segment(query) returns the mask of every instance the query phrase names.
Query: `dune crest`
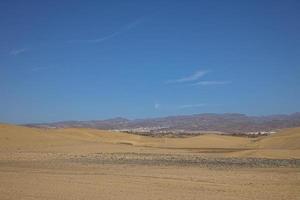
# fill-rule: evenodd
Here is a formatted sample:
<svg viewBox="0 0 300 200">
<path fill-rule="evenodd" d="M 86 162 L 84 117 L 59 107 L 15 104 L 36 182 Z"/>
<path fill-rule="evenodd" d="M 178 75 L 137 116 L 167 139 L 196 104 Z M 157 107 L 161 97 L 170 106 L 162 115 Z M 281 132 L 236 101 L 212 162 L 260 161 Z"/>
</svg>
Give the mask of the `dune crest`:
<svg viewBox="0 0 300 200">
<path fill-rule="evenodd" d="M 0 150 L 4 151 L 15 150 L 22 150 L 27 151 L 48 149 L 51 150 L 59 150 L 69 148 L 79 148 L 84 146 L 84 149 L 87 150 L 91 147 L 95 152 L 99 146 L 99 151 L 105 149 L 105 145 L 110 145 L 109 148 L 115 151 L 121 151 L 124 149 L 130 149 L 134 152 L 138 148 L 147 148 L 158 149 L 161 151 L 167 150 L 178 151 L 209 152 L 227 152 L 227 156 L 248 157 L 295 158 L 300 158 L 300 128 L 285 129 L 273 135 L 254 139 L 242 137 L 228 136 L 209 134 L 185 138 L 156 138 L 117 132 L 103 131 L 102 130 L 78 128 L 54 129 L 48 129 L 32 128 L 14 125 L 0 124 Z"/>
</svg>

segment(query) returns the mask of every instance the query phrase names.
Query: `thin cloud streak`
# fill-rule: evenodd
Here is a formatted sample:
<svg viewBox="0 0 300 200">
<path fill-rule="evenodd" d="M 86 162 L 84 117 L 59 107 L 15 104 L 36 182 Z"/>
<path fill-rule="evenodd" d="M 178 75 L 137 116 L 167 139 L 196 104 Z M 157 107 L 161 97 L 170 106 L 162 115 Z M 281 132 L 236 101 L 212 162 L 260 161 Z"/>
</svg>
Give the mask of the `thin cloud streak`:
<svg viewBox="0 0 300 200">
<path fill-rule="evenodd" d="M 34 67 L 36 68 L 32 68 L 31 71 L 38 71 L 47 70 L 52 68 L 54 67 Z"/>
<path fill-rule="evenodd" d="M 122 28 L 120 29 L 122 30 L 117 31 L 103 37 L 98 38 L 94 39 L 90 39 L 76 40 L 72 40 L 68 42 L 77 43 L 100 43 L 112 38 L 116 37 L 117 36 L 134 28 L 140 24 L 145 20 L 145 17 L 142 17 L 128 24 Z"/>
<path fill-rule="evenodd" d="M 231 83 L 228 81 L 200 81 L 198 82 L 197 82 L 191 85 L 197 86 L 201 86 L 216 85 L 223 85 Z"/>
<path fill-rule="evenodd" d="M 16 56 L 27 51 L 27 49 L 25 48 L 20 49 L 13 50 L 9 53 L 11 54 L 9 55 Z"/>
<path fill-rule="evenodd" d="M 166 105 L 162 107 L 161 104 L 157 103 L 154 103 L 153 108 L 156 110 L 161 110 L 159 109 L 166 110 L 172 110 L 183 109 L 194 108 L 207 106 L 207 104 L 201 104 L 203 103 L 196 104 L 192 104 L 176 105 Z"/>
<path fill-rule="evenodd" d="M 187 105 L 182 105 L 178 107 L 180 109 L 193 108 L 206 106 L 206 104 L 189 104 Z"/>
<path fill-rule="evenodd" d="M 180 79 L 172 80 L 167 81 L 167 83 L 182 83 L 195 81 L 199 79 L 208 73 L 209 71 L 204 70 L 200 70 L 198 71 L 197 71 L 193 74 L 192 75 L 181 78 Z"/>
</svg>

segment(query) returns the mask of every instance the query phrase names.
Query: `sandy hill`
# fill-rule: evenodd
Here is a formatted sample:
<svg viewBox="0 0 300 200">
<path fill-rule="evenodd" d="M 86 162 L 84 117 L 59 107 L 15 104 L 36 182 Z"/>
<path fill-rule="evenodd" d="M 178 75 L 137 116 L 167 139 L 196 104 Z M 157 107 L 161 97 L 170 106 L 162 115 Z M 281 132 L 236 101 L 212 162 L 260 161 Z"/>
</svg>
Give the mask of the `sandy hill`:
<svg viewBox="0 0 300 200">
<path fill-rule="evenodd" d="M 291 128 L 287 129 L 284 129 L 277 133 L 266 137 L 262 137 L 252 141 L 247 146 L 251 149 L 233 153 L 232 152 L 231 156 L 246 157 L 253 157 L 276 158 L 300 158 L 300 128 Z"/>
<path fill-rule="evenodd" d="M 117 141 L 123 139 L 134 140 L 137 136 L 120 133 L 112 133 L 107 131 L 103 131 L 90 129 L 77 129 L 73 128 L 65 129 L 50 129 L 30 128 L 21 126 L 2 124 L 0 124 L 0 150 L 14 150 L 18 149 L 23 150 L 33 150 L 49 148 L 50 147 L 55 148 L 65 146 L 78 145 L 103 142 L 114 143 L 112 142 Z"/>
<path fill-rule="evenodd" d="M 93 129 L 70 128 L 62 129 L 51 129 L 31 128 L 20 126 L 0 124 L 0 151 L 21 150 L 35 151 L 44 150 L 66 151 L 70 152 L 77 151 L 95 152 L 110 151 L 114 152 L 119 151 L 140 151 L 136 148 L 141 148 L 160 149 L 161 151 L 168 150 L 174 151 L 179 150 L 192 151 L 199 150 L 199 152 L 209 149 L 223 149 L 224 153 L 234 151 L 234 152 L 227 155 L 233 156 L 260 157 L 276 157 L 289 158 L 300 157 L 300 128 L 285 129 L 278 133 L 273 135 L 256 139 L 245 138 L 241 137 L 225 136 L 210 134 L 187 138 L 157 138 L 135 135 L 124 133 L 104 131 Z"/>
<path fill-rule="evenodd" d="M 164 148 L 229 148 L 240 147 L 246 144 L 250 139 L 228 136 L 223 136 L 210 134 L 188 138 L 156 138 L 129 134 L 125 133 L 104 131 L 93 129 L 70 128 L 62 129 L 49 129 L 31 128 L 20 126 L 1 124 L 0 127 L 0 138 L 2 147 L 24 147 L 35 146 L 40 147 L 50 145 L 59 145 L 83 142 L 102 142 L 116 144 L 123 144 L 135 146 L 161 147 Z"/>
<path fill-rule="evenodd" d="M 288 129 L 285 129 L 276 134 L 272 135 L 268 137 L 263 138 L 256 142 L 256 144 L 258 148 L 269 149 L 300 149 L 300 128 L 292 128 Z"/>
</svg>

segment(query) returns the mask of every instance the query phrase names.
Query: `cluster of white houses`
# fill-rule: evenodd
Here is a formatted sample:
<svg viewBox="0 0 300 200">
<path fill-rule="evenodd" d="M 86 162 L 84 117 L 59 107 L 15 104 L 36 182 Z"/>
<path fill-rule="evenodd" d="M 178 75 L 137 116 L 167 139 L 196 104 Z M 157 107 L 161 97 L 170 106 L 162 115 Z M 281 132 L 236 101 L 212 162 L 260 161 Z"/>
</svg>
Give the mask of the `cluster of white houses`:
<svg viewBox="0 0 300 200">
<path fill-rule="evenodd" d="M 254 136 L 263 135 L 268 135 L 276 133 L 275 131 L 258 131 L 254 132 L 248 132 L 244 134 L 248 135 L 252 135 Z"/>
<path fill-rule="evenodd" d="M 124 129 L 115 129 L 112 131 L 123 132 L 139 134 L 189 134 L 193 135 L 206 134 L 210 133 L 215 134 L 229 135 L 231 134 L 222 132 L 216 131 L 189 131 L 181 129 L 168 129 L 168 127 L 136 127 L 138 128 Z M 253 132 L 246 132 L 237 134 L 233 134 L 236 135 L 257 136 L 261 136 L 268 135 L 276 133 L 275 131 L 257 131 Z"/>
</svg>

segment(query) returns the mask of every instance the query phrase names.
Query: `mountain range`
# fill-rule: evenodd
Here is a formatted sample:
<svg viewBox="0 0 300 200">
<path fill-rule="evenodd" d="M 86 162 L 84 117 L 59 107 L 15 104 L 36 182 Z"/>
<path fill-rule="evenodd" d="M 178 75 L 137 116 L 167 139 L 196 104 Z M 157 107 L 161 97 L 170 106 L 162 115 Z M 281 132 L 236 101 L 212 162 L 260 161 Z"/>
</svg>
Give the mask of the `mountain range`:
<svg viewBox="0 0 300 200">
<path fill-rule="evenodd" d="M 241 134 L 249 132 L 272 131 L 284 128 L 300 127 L 300 112 L 287 115 L 250 116 L 237 113 L 229 113 L 219 114 L 209 113 L 189 115 L 172 116 L 156 118 L 140 119 L 131 120 L 120 117 L 111 119 L 103 120 L 77 121 L 65 121 L 49 123 L 45 123 L 25 124 L 26 126 L 44 128 L 91 128 L 107 130 L 114 130 L 130 132 L 158 133 L 193 133 L 209 131 L 232 134 Z"/>
</svg>

